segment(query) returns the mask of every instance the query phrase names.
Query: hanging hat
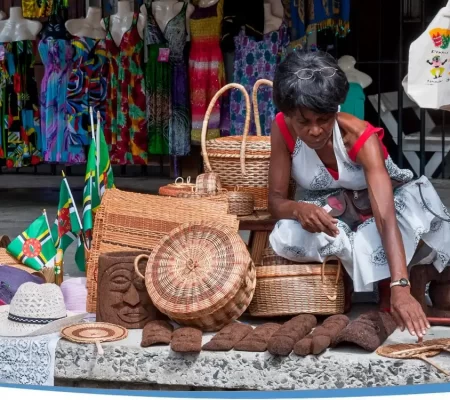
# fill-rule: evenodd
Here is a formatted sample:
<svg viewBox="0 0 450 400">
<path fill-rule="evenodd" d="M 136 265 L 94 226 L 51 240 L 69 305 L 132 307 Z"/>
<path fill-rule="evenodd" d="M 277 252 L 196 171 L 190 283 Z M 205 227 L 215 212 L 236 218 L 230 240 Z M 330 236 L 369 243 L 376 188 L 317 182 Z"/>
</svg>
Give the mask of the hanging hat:
<svg viewBox="0 0 450 400">
<path fill-rule="evenodd" d="M 5 304 L 10 304 L 12 298 L 15 294 L 20 286 L 24 283 L 29 282 L 33 282 L 37 284 L 45 283 L 45 281 L 39 277 L 31 274 L 21 269 L 10 266 L 0 264 L 0 300 Z"/>
<path fill-rule="evenodd" d="M 64 299 L 60 288 L 54 284 L 38 284 L 31 282 L 27 282 L 20 286 L 12 300 L 10 305 L 0 306 L 0 336 L 14 337 L 35 336 L 43 335 L 58 332 L 65 327 L 81 321 L 87 314 L 75 314 L 67 311 L 64 303 Z"/>
</svg>

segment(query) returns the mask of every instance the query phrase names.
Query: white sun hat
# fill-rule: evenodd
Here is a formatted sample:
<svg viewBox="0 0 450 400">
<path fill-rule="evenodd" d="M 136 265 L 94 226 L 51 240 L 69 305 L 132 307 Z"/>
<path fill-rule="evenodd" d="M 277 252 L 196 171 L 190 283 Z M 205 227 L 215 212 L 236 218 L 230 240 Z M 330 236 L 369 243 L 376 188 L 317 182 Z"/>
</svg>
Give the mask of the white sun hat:
<svg viewBox="0 0 450 400">
<path fill-rule="evenodd" d="M 10 305 L 0 306 L 0 337 L 14 337 L 37 336 L 58 332 L 63 328 L 80 321 L 88 314 L 75 314 L 67 311 L 65 305 L 63 295 L 60 288 L 54 284 L 37 284 L 28 282 L 21 285 L 12 299 Z"/>
</svg>

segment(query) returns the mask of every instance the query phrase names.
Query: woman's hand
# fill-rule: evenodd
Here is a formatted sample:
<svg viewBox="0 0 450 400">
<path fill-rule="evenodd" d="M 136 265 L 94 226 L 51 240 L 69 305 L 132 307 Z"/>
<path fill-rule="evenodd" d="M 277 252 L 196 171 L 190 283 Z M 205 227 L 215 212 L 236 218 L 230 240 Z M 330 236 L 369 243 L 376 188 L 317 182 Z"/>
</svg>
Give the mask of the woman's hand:
<svg viewBox="0 0 450 400">
<path fill-rule="evenodd" d="M 330 236 L 337 237 L 339 233 L 339 230 L 336 225 L 339 221 L 332 217 L 322 208 L 312 204 L 306 203 L 298 203 L 298 205 L 293 212 L 294 216 L 300 223 L 305 230 L 311 233 L 325 233 Z"/>
<path fill-rule="evenodd" d="M 391 313 L 399 328 L 403 331 L 407 328 L 410 334 L 419 338 L 419 340 L 423 338 L 430 326 L 423 310 L 419 303 L 414 298 L 410 293 L 410 289 L 403 287 L 393 287 L 391 290 Z"/>
</svg>

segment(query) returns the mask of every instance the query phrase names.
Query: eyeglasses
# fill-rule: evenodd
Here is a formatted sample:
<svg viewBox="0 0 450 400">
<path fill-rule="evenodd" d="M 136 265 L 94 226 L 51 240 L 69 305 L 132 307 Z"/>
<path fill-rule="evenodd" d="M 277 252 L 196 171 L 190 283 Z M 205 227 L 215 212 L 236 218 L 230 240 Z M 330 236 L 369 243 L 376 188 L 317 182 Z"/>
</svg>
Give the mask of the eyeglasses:
<svg viewBox="0 0 450 400">
<path fill-rule="evenodd" d="M 330 78 L 334 76 L 338 70 L 336 68 L 330 67 L 325 67 L 317 70 L 309 69 L 301 69 L 295 73 L 298 79 L 304 80 L 308 80 L 313 78 L 315 73 L 319 73 L 325 78 Z"/>
</svg>

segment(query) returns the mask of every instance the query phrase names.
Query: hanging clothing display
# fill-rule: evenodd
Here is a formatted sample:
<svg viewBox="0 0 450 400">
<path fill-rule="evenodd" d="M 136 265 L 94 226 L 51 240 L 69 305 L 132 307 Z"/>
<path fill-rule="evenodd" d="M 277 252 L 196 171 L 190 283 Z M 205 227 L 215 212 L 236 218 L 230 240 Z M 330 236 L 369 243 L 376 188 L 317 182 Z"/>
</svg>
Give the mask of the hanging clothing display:
<svg viewBox="0 0 450 400">
<path fill-rule="evenodd" d="M 28 40 L 8 43 L 0 43 L 0 158 L 6 158 L 6 166 L 12 168 L 38 164 L 41 160 L 40 143 L 39 100 L 34 70 L 36 50 L 36 42 Z"/>
<path fill-rule="evenodd" d="M 94 113 L 93 117 L 95 126 L 97 123 L 97 111 L 101 112 L 101 117 L 105 119 L 107 86 L 106 78 L 107 70 L 106 47 L 105 40 L 86 37 L 77 37 L 72 40 L 72 44 L 74 51 L 73 61 L 68 83 L 66 108 L 67 110 L 67 122 L 64 140 L 67 158 L 66 162 L 71 163 L 82 163 L 86 161 L 87 156 L 84 148 L 90 144 L 92 135 L 91 129 L 90 110 L 92 106 Z"/>
<path fill-rule="evenodd" d="M 38 18 L 47 17 L 51 14 L 54 7 L 54 2 L 57 2 L 59 0 L 22 0 L 23 18 Z"/>
<path fill-rule="evenodd" d="M 188 3 L 186 2 L 179 13 L 169 21 L 163 32 L 159 26 L 153 14 L 152 1 L 147 4 L 148 17 L 147 38 L 148 61 L 146 67 L 146 88 L 148 100 L 148 135 L 149 139 L 148 150 L 150 154 L 168 154 L 176 156 L 184 156 L 190 152 L 190 129 L 191 131 L 188 86 L 188 73 L 184 53 L 187 35 L 186 24 L 186 12 Z"/>
<path fill-rule="evenodd" d="M 137 26 L 139 13 L 134 13 L 131 27 L 124 34 L 119 44 L 114 41 L 110 29 L 110 16 L 104 20 L 107 33 L 106 38 L 106 47 L 108 63 L 107 85 L 107 104 L 105 126 L 105 135 L 107 142 L 111 147 L 110 155 L 112 163 L 121 165 L 132 164 L 147 164 L 148 141 L 147 136 L 145 83 L 142 65 L 144 41 L 140 36 Z"/>
<path fill-rule="evenodd" d="M 245 35 L 253 37 L 255 40 L 259 41 L 263 39 L 264 29 L 264 0 L 226 0 L 224 4 L 223 13 L 222 39 L 221 44 L 224 52 L 232 52 L 235 48 L 234 38 L 240 33 L 242 27 L 244 27 Z"/>
<path fill-rule="evenodd" d="M 203 8 L 197 6 L 190 19 L 191 41 L 191 46 L 189 62 L 189 70 L 191 99 L 192 121 L 192 131 L 191 138 L 193 143 L 200 143 L 202 126 L 206 111 L 210 102 L 219 89 L 226 84 L 224 64 L 222 52 L 220 46 L 223 11 L 224 0 L 219 0 L 216 4 Z M 221 111 L 221 104 L 223 100 L 219 99 L 212 111 L 208 127 L 207 139 L 212 139 L 220 136 Z"/>
<path fill-rule="evenodd" d="M 248 93 L 252 93 L 253 87 L 257 80 L 262 79 L 266 79 L 273 81 L 276 68 L 286 51 L 289 41 L 287 26 L 283 23 L 278 30 L 265 34 L 262 41 L 256 41 L 253 37 L 247 36 L 244 27 L 235 39 L 235 47 L 234 76 L 233 81 L 244 86 Z M 272 87 L 261 86 L 258 91 L 258 107 L 260 114 L 260 119 L 262 135 L 270 136 L 271 130 L 271 125 L 276 113 L 275 106 L 272 99 Z M 232 90 L 231 95 L 230 113 L 231 117 L 230 135 L 242 135 L 244 128 L 246 112 L 245 100 L 239 90 Z M 250 129 L 250 134 L 256 134 L 256 129 L 255 123 L 252 118 Z"/>
<path fill-rule="evenodd" d="M 349 31 L 350 7 L 350 0 L 283 0 L 286 20 L 290 21 L 291 46 L 303 45 L 306 40 L 307 35 L 313 31 L 331 28 L 335 30 L 337 35 L 343 37 L 347 35 Z"/>
<path fill-rule="evenodd" d="M 365 111 L 365 96 L 364 91 L 362 87 L 359 83 L 351 82 L 349 84 L 349 90 L 346 99 L 344 103 L 341 107 L 341 111 L 351 114 L 360 119 L 364 121 Z"/>
<path fill-rule="evenodd" d="M 42 143 L 42 150 L 45 162 L 69 162 L 68 145 L 65 134 L 67 124 L 66 117 L 67 87 L 72 64 L 73 49 L 69 40 L 47 38 L 39 43 L 39 52 L 43 63 L 45 67 L 45 73 L 41 85 L 41 99 L 40 103 Z"/>
</svg>

